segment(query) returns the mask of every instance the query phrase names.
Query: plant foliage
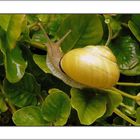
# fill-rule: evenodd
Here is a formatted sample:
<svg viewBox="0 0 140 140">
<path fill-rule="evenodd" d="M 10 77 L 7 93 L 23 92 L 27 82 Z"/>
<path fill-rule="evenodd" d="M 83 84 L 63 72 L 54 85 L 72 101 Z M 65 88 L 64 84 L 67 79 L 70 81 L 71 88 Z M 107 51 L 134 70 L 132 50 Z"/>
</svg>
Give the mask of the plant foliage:
<svg viewBox="0 0 140 140">
<path fill-rule="evenodd" d="M 65 126 L 79 125 L 104 126 L 108 125 L 110 126 L 125 125 L 127 126 L 140 124 L 140 109 L 137 95 L 140 91 L 140 14 L 125 15 L 121 14 L 101 14 L 103 15 L 95 14 L 75 14 L 63 15 L 59 14 L 53 15 L 45 15 L 38 14 L 34 15 L 22 14 L 9 14 L 1 15 L 0 16 L 0 125 L 34 126 L 60 126 L 67 125 Z M 94 89 L 90 88 L 84 89 L 79 89 L 71 87 L 67 85 L 53 75 L 52 74 L 46 63 L 47 50 L 45 44 L 49 42 L 39 25 L 41 23 L 45 31 L 53 42 L 57 41 L 68 32 L 71 31 L 69 35 L 64 40 L 61 45 L 62 53 L 66 53 L 72 49 L 85 47 L 87 45 L 104 45 L 108 38 L 108 35 L 111 34 L 108 46 L 117 58 L 117 63 L 121 73 L 119 81 L 115 87 L 110 89 Z M 7 121 L 3 122 L 1 118 L 6 115 Z"/>
</svg>

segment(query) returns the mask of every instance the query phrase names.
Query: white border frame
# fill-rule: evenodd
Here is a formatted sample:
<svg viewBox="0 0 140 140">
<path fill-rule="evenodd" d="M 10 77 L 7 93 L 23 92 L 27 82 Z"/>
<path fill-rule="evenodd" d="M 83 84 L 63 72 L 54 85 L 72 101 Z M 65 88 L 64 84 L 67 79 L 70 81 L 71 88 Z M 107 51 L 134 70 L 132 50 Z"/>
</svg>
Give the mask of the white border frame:
<svg viewBox="0 0 140 140">
<path fill-rule="evenodd" d="M 114 139 L 128 139 L 126 140 L 133 139 L 140 139 L 140 128 L 138 127 L 90 127 L 86 126 L 88 127 L 0 127 L 0 138 L 3 139 L 20 139 L 62 139 L 60 140 L 65 139 L 107 139 L 105 140 Z"/>
<path fill-rule="evenodd" d="M 51 13 L 49 14 L 56 13 L 126 13 L 124 14 L 133 13 L 140 13 L 140 1 L 85 1 L 32 1 L 22 1 L 18 0 L 20 1 L 0 1 L 0 13 Z M 94 139 L 140 139 L 140 128 L 138 127 L 0 127 L 0 138 L 3 139 Z"/>
<path fill-rule="evenodd" d="M 78 1 L 46 1 L 23 1 L 17 0 L 19 1 L 0 1 L 0 13 L 119 13 L 126 13 L 124 14 L 133 13 L 140 13 L 140 1 L 100 1 Z"/>
</svg>

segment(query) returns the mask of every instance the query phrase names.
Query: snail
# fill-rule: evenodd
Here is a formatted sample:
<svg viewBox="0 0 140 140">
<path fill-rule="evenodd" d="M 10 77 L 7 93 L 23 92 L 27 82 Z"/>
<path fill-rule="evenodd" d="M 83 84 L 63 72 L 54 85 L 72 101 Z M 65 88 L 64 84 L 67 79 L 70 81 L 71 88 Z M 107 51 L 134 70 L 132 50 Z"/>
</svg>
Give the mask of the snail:
<svg viewBox="0 0 140 140">
<path fill-rule="evenodd" d="M 104 46 L 95 46 L 91 45 L 83 48 L 75 49 L 74 49 L 69 52 L 65 54 L 61 60 L 61 67 L 66 74 L 74 80 L 79 82 L 90 87 L 101 88 L 109 88 L 114 86 L 119 79 L 119 69 L 116 63 L 116 59 L 115 57 L 108 47 Z"/>
<path fill-rule="evenodd" d="M 87 87 L 100 89 L 109 88 L 113 87 L 117 82 L 119 80 L 120 72 L 118 66 L 116 62 L 116 58 L 110 49 L 106 46 L 99 46 L 89 45 L 85 47 L 81 48 L 77 48 L 70 51 L 65 54 L 61 51 L 60 45 L 62 42 L 70 32 L 70 31 L 64 35 L 59 41 L 55 43 L 51 41 L 46 33 L 45 33 L 48 40 L 48 43 L 46 44 L 47 48 L 47 57 L 46 61 L 47 65 L 52 73 L 54 75 L 65 82 L 67 84 L 73 87 L 78 88 L 83 88 Z"/>
</svg>

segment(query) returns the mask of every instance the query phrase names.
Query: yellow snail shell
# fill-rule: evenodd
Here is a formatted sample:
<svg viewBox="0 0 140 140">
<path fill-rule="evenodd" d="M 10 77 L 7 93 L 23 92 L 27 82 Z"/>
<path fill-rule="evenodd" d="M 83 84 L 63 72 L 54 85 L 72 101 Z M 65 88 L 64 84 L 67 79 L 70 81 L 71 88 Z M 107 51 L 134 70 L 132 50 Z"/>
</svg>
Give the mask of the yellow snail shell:
<svg viewBox="0 0 140 140">
<path fill-rule="evenodd" d="M 65 74 L 75 81 L 80 83 L 88 87 L 99 88 L 110 88 L 114 86 L 117 82 L 119 80 L 120 72 L 118 66 L 116 62 L 116 58 L 109 48 L 105 46 L 85 46 L 87 47 L 74 49 L 65 54 L 62 58 L 60 63 L 61 67 Z"/>
</svg>

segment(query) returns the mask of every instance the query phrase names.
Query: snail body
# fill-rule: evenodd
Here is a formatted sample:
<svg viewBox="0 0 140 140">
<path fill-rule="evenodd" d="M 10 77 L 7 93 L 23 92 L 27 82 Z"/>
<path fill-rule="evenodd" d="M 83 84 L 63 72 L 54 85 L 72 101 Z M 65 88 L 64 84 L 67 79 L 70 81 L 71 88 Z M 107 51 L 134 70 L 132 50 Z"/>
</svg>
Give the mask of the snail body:
<svg viewBox="0 0 140 140">
<path fill-rule="evenodd" d="M 61 60 L 61 67 L 64 72 L 75 81 L 76 81 L 88 87 L 101 88 L 109 88 L 114 86 L 119 79 L 120 72 L 116 62 L 116 58 L 115 57 L 109 48 L 105 46 L 87 46 L 83 48 L 74 49 L 69 52 L 65 54 Z"/>
<path fill-rule="evenodd" d="M 105 46 L 92 46 L 92 45 L 81 48 L 74 49 L 65 54 L 62 53 L 61 49 L 60 44 L 69 33 L 69 31 L 61 40 L 55 43 L 51 42 L 51 41 L 47 35 L 46 35 L 48 39 L 48 43 L 46 44 L 47 48 L 47 65 L 52 73 L 54 75 L 69 85 L 76 88 L 82 88 L 89 87 L 101 89 L 113 87 L 117 82 L 119 80 L 120 72 L 116 62 L 116 58 L 109 48 Z"/>
</svg>

